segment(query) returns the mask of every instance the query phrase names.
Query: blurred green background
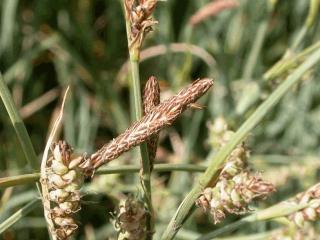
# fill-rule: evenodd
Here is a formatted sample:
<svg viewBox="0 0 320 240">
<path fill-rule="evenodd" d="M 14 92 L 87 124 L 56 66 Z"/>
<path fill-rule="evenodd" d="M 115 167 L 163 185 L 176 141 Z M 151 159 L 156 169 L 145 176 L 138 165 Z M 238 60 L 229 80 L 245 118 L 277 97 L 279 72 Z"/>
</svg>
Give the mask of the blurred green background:
<svg viewBox="0 0 320 240">
<path fill-rule="evenodd" d="M 69 85 L 71 92 L 66 104 L 64 126 L 61 130 L 62 137 L 79 152 L 91 153 L 120 133 L 130 124 L 130 104 L 127 61 L 128 53 L 124 18 L 120 1 L 96 0 L 54 0 L 1 0 L 0 5 L 0 71 L 9 87 L 29 133 L 37 154 L 42 155 L 49 129 L 60 108 L 63 90 Z M 211 151 L 208 124 L 220 116 L 224 117 L 231 128 L 236 130 L 253 111 L 290 72 L 277 79 L 267 80 L 262 76 L 286 53 L 294 55 L 320 40 L 319 18 L 306 31 L 305 24 L 311 1 L 291 0 L 239 0 L 239 7 L 228 9 L 193 26 L 189 22 L 192 15 L 207 4 L 208 0 L 169 0 L 158 3 L 154 16 L 159 22 L 144 42 L 140 67 L 142 84 L 151 75 L 155 75 L 160 81 L 163 99 L 167 98 L 191 81 L 200 77 L 211 77 L 215 79 L 214 89 L 199 102 L 206 107 L 202 110 L 188 110 L 173 126 L 161 132 L 157 163 L 204 163 Z M 264 173 L 279 185 L 278 192 L 261 207 L 282 200 L 302 190 L 319 180 L 320 102 L 319 66 L 305 75 L 300 84 L 290 91 L 247 139 L 252 152 L 251 162 L 253 167 Z M 110 214 L 124 193 L 136 193 L 138 180 L 132 175 L 124 176 L 111 175 L 97 177 L 84 188 L 83 209 L 79 215 L 80 229 L 77 239 L 106 239 L 114 234 Z M 167 224 L 185 194 L 189 191 L 192 180 L 189 173 L 157 174 L 153 180 L 157 218 L 157 226 L 159 230 Z M 4 106 L 0 103 L 0 177 L 31 173 Z M 3 234 L 3 239 L 48 239 L 40 204 L 37 209 L 24 218 Z M 1 222 L 26 203 L 38 196 L 34 184 L 1 190 L 0 215 Z M 201 212 L 197 213 L 187 223 L 185 229 L 189 231 L 182 239 L 193 239 L 192 233 L 205 233 L 223 225 L 214 226 Z M 270 229 L 273 225 L 269 223 L 259 223 L 240 230 L 234 234 L 255 232 Z M 139 160 L 133 153 L 128 154 L 111 164 L 138 164 Z M 230 216 L 225 223 L 234 221 L 239 216 Z"/>
</svg>

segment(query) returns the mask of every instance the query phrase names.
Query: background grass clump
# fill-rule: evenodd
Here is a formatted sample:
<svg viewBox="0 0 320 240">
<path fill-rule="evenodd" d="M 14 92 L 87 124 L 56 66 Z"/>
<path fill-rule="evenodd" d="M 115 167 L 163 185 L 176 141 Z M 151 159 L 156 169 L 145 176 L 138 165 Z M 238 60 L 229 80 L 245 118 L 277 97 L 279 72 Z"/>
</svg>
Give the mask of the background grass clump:
<svg viewBox="0 0 320 240">
<path fill-rule="evenodd" d="M 161 131 L 155 164 L 192 164 L 190 171 L 175 172 L 170 169 L 156 170 L 152 178 L 152 193 L 155 216 L 155 239 L 159 239 L 182 201 L 192 188 L 203 168 L 194 169 L 200 165 L 208 166 L 218 152 L 213 143 L 218 136 L 211 128 L 215 121 L 222 118 L 231 129 L 236 131 L 257 109 L 288 78 L 297 76 L 297 69 L 319 55 L 320 41 L 319 0 L 281 0 L 240 0 L 232 7 L 222 10 L 214 16 L 209 16 L 196 23 L 192 21 L 199 10 L 209 6 L 210 0 L 159 1 L 153 15 L 158 23 L 145 39 L 141 49 L 140 70 L 141 88 L 152 74 L 158 78 L 161 90 L 161 100 L 170 97 L 195 79 L 206 77 L 215 78 L 214 86 L 200 102 L 202 110 L 187 110 L 173 125 Z M 41 158 L 49 132 L 60 110 L 64 89 L 70 85 L 69 97 L 66 101 L 63 126 L 59 129 L 61 136 L 79 153 L 92 153 L 125 130 L 134 118 L 133 107 L 130 103 L 130 70 L 125 19 L 123 13 L 122 1 L 90 0 L 69 1 L 3 0 L 0 4 L 0 70 L 4 83 L 0 93 L 5 96 L 4 86 L 8 87 L 21 120 L 17 117 L 15 126 L 8 114 L 6 103 L 0 105 L 0 178 L 39 172 Z M 284 95 L 278 104 L 268 110 L 266 115 L 245 139 L 250 150 L 249 167 L 263 173 L 264 178 L 275 184 L 277 190 L 269 198 L 254 205 L 251 209 L 265 209 L 304 191 L 319 182 L 320 152 L 320 86 L 319 81 L 320 67 L 318 59 L 311 67 L 306 66 L 299 82 Z M 121 168 L 126 165 L 140 166 L 140 158 L 136 151 L 130 151 L 108 165 L 113 168 L 121 167 L 120 174 L 101 174 L 83 184 L 82 210 L 76 215 L 80 225 L 76 239 L 97 239 L 116 238 L 114 227 L 114 210 L 126 195 L 136 196 L 142 193 L 136 190 L 140 179 L 133 173 L 139 170 Z M 17 186 L 7 187 L 0 181 L 0 227 L 2 239 L 48 239 L 48 234 L 37 189 L 33 183 L 36 175 L 30 180 L 24 178 Z M 290 221 L 256 221 L 232 232 L 227 229 L 243 216 L 229 215 L 220 225 L 214 225 L 211 219 L 198 209 L 191 214 L 175 238 L 179 239 L 195 239 L 218 229 L 226 229 L 225 233 L 237 239 L 244 235 L 253 239 L 276 239 L 274 235 L 287 234 L 286 229 L 294 231 Z M 21 140 L 16 136 L 15 127 L 21 130 L 23 121 L 32 144 L 21 148 Z M 309 240 L 311 232 L 320 232 L 319 226 L 313 224 L 308 227 Z"/>
</svg>

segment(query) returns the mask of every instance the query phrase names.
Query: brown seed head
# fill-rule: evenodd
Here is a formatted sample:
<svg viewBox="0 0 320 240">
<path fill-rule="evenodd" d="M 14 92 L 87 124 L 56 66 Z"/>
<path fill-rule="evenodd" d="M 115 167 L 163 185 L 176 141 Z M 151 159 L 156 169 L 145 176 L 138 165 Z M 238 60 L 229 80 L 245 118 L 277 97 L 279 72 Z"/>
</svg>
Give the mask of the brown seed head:
<svg viewBox="0 0 320 240">
<path fill-rule="evenodd" d="M 141 45 L 144 38 L 145 34 L 151 30 L 153 25 L 157 23 L 150 17 L 156 6 L 158 0 L 125 0 L 125 9 L 127 22 L 128 20 L 130 24 L 129 41 L 129 47 L 130 49 L 133 45 L 137 45 L 134 47 L 140 48 Z"/>
<path fill-rule="evenodd" d="M 118 157 L 125 152 L 145 141 L 151 136 L 158 133 L 163 128 L 171 125 L 188 106 L 189 104 L 193 103 L 206 93 L 213 84 L 213 79 L 202 79 L 194 82 L 174 96 L 161 103 L 153 109 L 140 120 L 136 122 L 123 133 L 109 143 L 105 145 L 95 153 L 90 156 L 89 163 L 86 168 L 86 171 L 91 172 L 95 170 L 102 165 Z"/>
<path fill-rule="evenodd" d="M 155 107 L 160 104 L 160 88 L 157 80 L 155 76 L 151 76 L 148 80 L 145 86 L 144 92 L 143 103 L 144 115 L 145 115 L 151 112 L 154 108 Z M 149 159 L 149 160 L 151 164 L 151 171 L 153 168 L 153 163 L 156 156 L 158 140 L 159 138 L 159 134 L 154 134 L 146 141 L 147 143 Z"/>
</svg>

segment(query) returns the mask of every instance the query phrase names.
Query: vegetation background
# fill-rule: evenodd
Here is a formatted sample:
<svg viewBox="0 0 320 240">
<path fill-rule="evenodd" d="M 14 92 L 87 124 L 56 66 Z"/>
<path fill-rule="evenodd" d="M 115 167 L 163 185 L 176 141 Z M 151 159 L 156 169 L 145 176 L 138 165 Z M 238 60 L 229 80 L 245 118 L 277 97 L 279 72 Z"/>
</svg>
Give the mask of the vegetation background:
<svg viewBox="0 0 320 240">
<path fill-rule="evenodd" d="M 92 152 L 126 129 L 130 122 L 130 103 L 127 66 L 128 52 L 124 18 L 120 1 L 90 0 L 67 1 L 59 0 L 1 0 L 0 5 L 0 70 L 6 83 L 10 89 L 16 105 L 26 126 L 36 152 L 40 156 L 43 152 L 50 127 L 60 108 L 63 90 L 68 84 L 71 89 L 65 112 L 62 136 L 78 152 Z M 205 106 L 203 110 L 189 110 L 172 126 L 161 132 L 156 163 L 182 163 L 205 164 L 210 160 L 212 149 L 210 142 L 214 136 L 210 135 L 208 125 L 220 116 L 226 119 L 230 128 L 236 130 L 285 77 L 290 71 L 274 79 L 266 77 L 265 73 L 289 50 L 294 55 L 320 40 L 319 18 L 315 18 L 310 27 L 306 25 L 311 1 L 291 0 L 239 0 L 239 6 L 222 11 L 217 15 L 203 19 L 199 24 L 191 25 L 190 18 L 211 1 L 205 0 L 167 0 L 158 3 L 154 17 L 159 22 L 144 43 L 140 69 L 142 84 L 153 74 L 159 79 L 162 92 L 162 100 L 172 95 L 191 81 L 200 77 L 211 77 L 215 79 L 215 86 L 200 103 Z M 277 185 L 277 192 L 257 206 L 262 208 L 288 198 L 319 181 L 320 105 L 320 87 L 319 82 L 320 64 L 303 76 L 303 80 L 286 94 L 248 138 L 251 153 L 250 164 Z M 138 177 L 129 173 L 124 175 L 100 175 L 85 186 L 82 210 L 78 218 L 81 224 L 76 239 L 104 239 L 115 234 L 111 221 L 113 212 L 120 198 L 127 193 L 137 194 Z M 157 215 L 157 233 L 164 229 L 198 174 L 168 172 L 154 173 L 153 184 L 154 204 Z M 11 176 L 33 172 L 28 165 L 5 108 L 1 102 L 0 109 L 0 177 Z M 2 239 L 47 239 L 47 232 L 40 200 L 31 212 L 2 234 Z M 0 222 L 2 222 L 23 206 L 39 196 L 33 183 L 20 186 L 0 189 Z M 177 239 L 191 239 L 237 220 L 241 216 L 230 216 L 221 224 L 216 226 L 200 211 L 196 211 L 191 219 L 185 225 Z M 278 224 L 271 222 L 259 222 L 233 232 L 234 236 L 265 231 L 273 228 Z M 110 165 L 139 164 L 139 158 L 131 151 Z M 194 48 L 188 48 L 186 44 L 192 44 Z"/>
</svg>

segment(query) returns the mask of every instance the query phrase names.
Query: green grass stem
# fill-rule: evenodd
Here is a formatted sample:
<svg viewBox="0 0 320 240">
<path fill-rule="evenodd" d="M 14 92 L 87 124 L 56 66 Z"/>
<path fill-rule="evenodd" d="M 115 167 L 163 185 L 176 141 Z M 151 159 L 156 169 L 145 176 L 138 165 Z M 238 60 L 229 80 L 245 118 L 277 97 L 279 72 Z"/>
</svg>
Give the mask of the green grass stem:
<svg viewBox="0 0 320 240">
<path fill-rule="evenodd" d="M 0 178 L 0 189 L 3 188 L 26 184 L 33 183 L 39 180 L 40 173 L 36 173 L 26 174 L 15 176 Z M 204 166 L 189 164 L 155 164 L 153 172 L 164 172 L 179 171 L 183 171 L 192 173 L 203 172 L 205 171 L 206 167 Z M 107 168 L 103 168 L 99 169 L 96 173 L 97 175 L 114 174 L 119 174 L 138 173 L 140 169 L 140 165 L 126 165 L 122 166 L 108 166 Z"/>
<path fill-rule="evenodd" d="M 0 225 L 0 235 L 18 221 L 25 216 L 30 212 L 36 207 L 37 207 L 40 199 L 34 199 L 22 208 L 17 211 L 8 218 L 3 222 Z"/>
</svg>

